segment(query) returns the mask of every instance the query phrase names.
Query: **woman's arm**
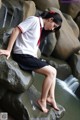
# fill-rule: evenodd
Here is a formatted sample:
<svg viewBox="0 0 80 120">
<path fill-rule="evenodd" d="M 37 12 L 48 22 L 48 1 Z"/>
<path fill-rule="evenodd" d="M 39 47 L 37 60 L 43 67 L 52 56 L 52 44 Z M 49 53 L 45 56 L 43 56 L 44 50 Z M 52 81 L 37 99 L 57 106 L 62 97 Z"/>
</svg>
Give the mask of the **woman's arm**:
<svg viewBox="0 0 80 120">
<path fill-rule="evenodd" d="M 8 45 L 7 50 L 11 53 L 14 43 L 16 40 L 21 31 L 17 26 L 15 29 L 14 27 L 14 30 L 12 32 Z"/>
<path fill-rule="evenodd" d="M 9 58 L 14 44 L 18 36 L 21 32 L 21 30 L 17 27 L 15 28 L 14 29 L 12 32 L 8 45 L 7 49 L 5 50 L 0 49 L 0 55 L 6 55 L 8 60 L 8 58 Z"/>
</svg>

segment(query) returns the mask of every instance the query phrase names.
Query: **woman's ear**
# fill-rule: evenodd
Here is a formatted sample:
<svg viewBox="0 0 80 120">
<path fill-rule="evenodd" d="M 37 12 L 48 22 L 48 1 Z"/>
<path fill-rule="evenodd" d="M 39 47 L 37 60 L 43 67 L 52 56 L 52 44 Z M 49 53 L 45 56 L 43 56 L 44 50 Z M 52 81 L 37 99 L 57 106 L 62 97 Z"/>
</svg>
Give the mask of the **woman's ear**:
<svg viewBox="0 0 80 120">
<path fill-rule="evenodd" d="M 53 22 L 53 18 L 51 18 L 53 17 L 49 18 L 50 22 Z"/>
</svg>

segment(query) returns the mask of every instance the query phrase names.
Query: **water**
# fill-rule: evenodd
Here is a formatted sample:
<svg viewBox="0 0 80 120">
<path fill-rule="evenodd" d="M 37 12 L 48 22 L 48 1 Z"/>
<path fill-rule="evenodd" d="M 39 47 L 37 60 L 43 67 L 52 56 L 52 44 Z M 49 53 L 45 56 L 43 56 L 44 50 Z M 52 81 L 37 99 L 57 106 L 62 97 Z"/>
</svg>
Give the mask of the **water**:
<svg viewBox="0 0 80 120">
<path fill-rule="evenodd" d="M 79 86 L 79 82 L 77 78 L 76 78 L 72 75 L 71 75 L 66 79 L 64 80 L 69 89 L 74 93 L 75 93 L 75 92 Z"/>
<path fill-rule="evenodd" d="M 63 118 L 61 119 L 64 120 L 80 120 L 80 102 L 73 92 L 69 89 L 66 89 L 66 87 L 61 87 L 64 85 L 60 84 L 57 83 L 56 90 L 56 99 L 58 102 L 59 103 L 63 106 L 65 107 L 66 111 L 66 112 Z M 58 81 L 61 82 L 62 84 L 62 81 Z"/>
<path fill-rule="evenodd" d="M 73 92 L 74 90 L 73 89 L 71 90 L 66 83 L 67 82 L 60 81 L 62 80 L 57 79 L 56 88 L 55 93 L 56 91 L 55 95 L 56 93 L 56 99 L 57 103 L 58 103 L 63 106 L 66 110 L 65 114 L 61 120 L 80 120 L 80 101 Z M 44 77 L 42 75 L 36 74 L 36 78 L 35 76 L 36 80 L 35 79 L 34 84 L 37 89 L 37 90 L 41 91 L 41 88 L 43 80 Z M 71 79 L 70 77 L 69 81 Z M 73 83 L 75 82 L 70 82 Z M 71 85 L 73 84 L 68 84 Z"/>
</svg>

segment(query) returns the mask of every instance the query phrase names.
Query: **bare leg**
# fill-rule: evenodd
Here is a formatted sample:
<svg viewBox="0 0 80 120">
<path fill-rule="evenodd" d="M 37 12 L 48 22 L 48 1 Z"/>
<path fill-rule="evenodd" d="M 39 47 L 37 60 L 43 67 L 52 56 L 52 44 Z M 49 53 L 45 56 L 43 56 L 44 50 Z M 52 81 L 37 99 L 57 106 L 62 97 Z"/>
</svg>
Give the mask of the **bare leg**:
<svg viewBox="0 0 80 120">
<path fill-rule="evenodd" d="M 52 67 L 52 68 L 54 72 L 53 82 L 50 89 L 48 94 L 47 101 L 50 105 L 51 103 L 51 105 L 55 110 L 59 110 L 59 108 L 57 106 L 55 99 L 55 90 L 56 78 L 56 73 L 57 73 L 55 68 Z"/>
<path fill-rule="evenodd" d="M 59 109 L 56 103 L 55 98 L 53 94 L 49 93 L 48 97 L 47 98 L 47 103 L 49 103 L 55 110 L 59 111 Z M 52 86 L 50 91 L 54 91 L 52 90 L 53 88 L 53 86 Z"/>
<path fill-rule="evenodd" d="M 51 66 L 46 66 L 40 69 L 34 71 L 36 72 L 44 75 L 45 75 L 45 78 L 43 82 L 42 88 L 41 97 L 38 101 L 38 103 L 40 106 L 43 112 L 47 113 L 48 111 L 47 107 L 46 109 L 47 101 L 48 99 L 48 102 L 50 97 L 47 98 L 49 92 L 50 92 L 54 89 L 51 89 L 55 86 L 51 87 L 53 83 L 54 72 Z M 53 90 L 53 92 L 54 92 L 54 91 Z"/>
</svg>

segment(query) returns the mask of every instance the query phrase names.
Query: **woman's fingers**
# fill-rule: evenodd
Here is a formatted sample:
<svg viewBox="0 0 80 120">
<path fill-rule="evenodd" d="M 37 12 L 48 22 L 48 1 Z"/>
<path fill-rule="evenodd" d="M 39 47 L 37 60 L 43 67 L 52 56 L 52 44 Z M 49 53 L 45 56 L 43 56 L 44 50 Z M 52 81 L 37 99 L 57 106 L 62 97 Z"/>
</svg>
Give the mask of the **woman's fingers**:
<svg viewBox="0 0 80 120">
<path fill-rule="evenodd" d="M 10 52 L 8 50 L 4 50 L 0 49 L 0 55 L 5 55 L 7 58 L 8 60 L 10 56 Z"/>
<path fill-rule="evenodd" d="M 0 49 L 0 54 L 1 56 L 4 52 L 4 51 Z"/>
<path fill-rule="evenodd" d="M 9 56 L 8 54 L 7 59 L 9 59 L 10 55 Z"/>
</svg>

